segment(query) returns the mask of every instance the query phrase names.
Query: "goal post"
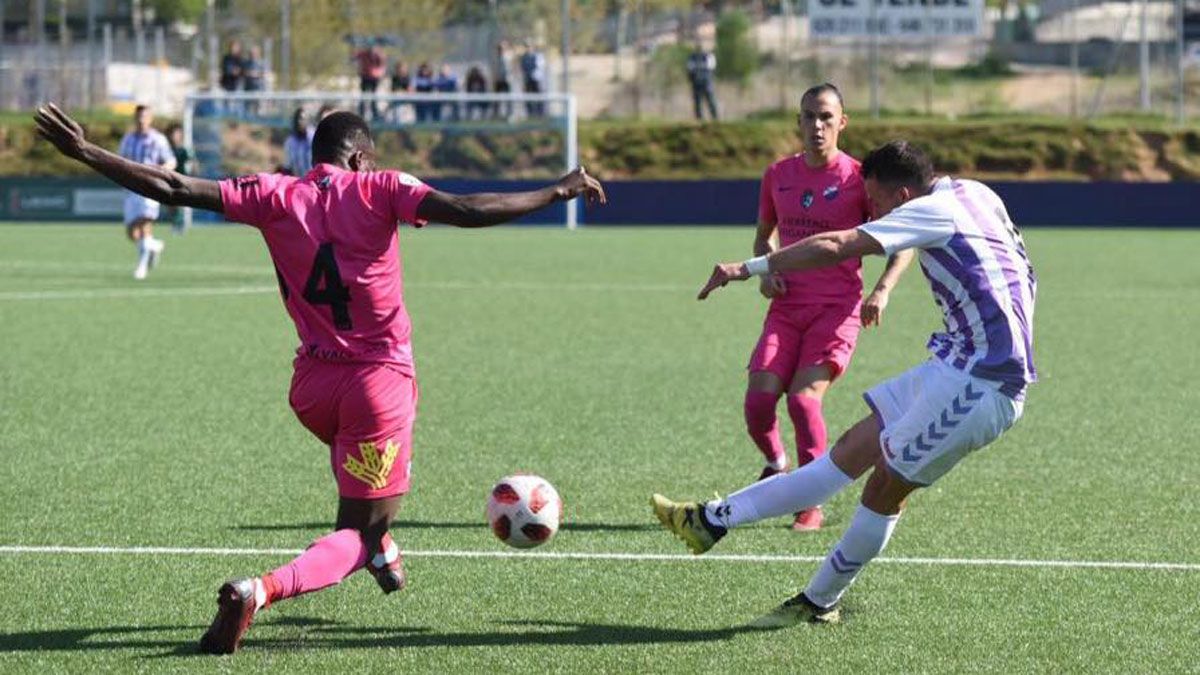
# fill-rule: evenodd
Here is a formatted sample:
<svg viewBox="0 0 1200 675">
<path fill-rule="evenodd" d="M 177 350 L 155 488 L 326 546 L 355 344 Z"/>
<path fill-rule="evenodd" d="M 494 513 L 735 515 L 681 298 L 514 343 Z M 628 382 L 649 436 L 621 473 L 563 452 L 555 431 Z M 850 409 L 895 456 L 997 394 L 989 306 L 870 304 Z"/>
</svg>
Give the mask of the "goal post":
<svg viewBox="0 0 1200 675">
<path fill-rule="evenodd" d="M 315 126 L 321 107 L 364 113 L 381 150 L 380 166 L 404 170 L 435 182 L 438 177 L 495 180 L 510 178 L 547 180 L 574 169 L 579 163 L 577 106 L 574 95 L 549 93 L 366 93 L 331 91 L 279 91 L 271 92 L 196 92 L 185 97 L 182 125 L 185 144 L 193 151 L 200 176 L 216 179 L 242 173 L 272 171 L 276 165 L 259 163 L 230 147 L 231 137 L 258 137 L 259 142 L 281 151 L 282 145 L 269 137 L 282 137 L 290 130 L 295 109 L 304 108 Z M 579 199 L 565 204 L 560 222 L 570 230 L 578 227 Z M 184 227 L 189 227 L 200 217 L 184 209 Z M 420 166 L 414 166 L 408 161 L 420 156 Z M 388 148 L 404 157 L 389 157 Z"/>
</svg>

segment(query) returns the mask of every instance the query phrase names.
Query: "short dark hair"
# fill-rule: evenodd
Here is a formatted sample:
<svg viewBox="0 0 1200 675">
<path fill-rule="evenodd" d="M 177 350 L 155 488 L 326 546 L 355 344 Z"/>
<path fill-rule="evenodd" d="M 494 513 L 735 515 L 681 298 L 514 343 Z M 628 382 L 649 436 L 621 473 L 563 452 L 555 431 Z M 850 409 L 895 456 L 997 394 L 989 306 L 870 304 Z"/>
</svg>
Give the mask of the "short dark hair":
<svg viewBox="0 0 1200 675">
<path fill-rule="evenodd" d="M 905 140 L 896 140 L 887 143 L 871 151 L 864 160 L 861 166 L 863 179 L 873 179 L 881 183 L 897 186 L 906 186 L 923 188 L 929 185 L 933 177 L 933 167 L 928 157 L 916 146 Z"/>
<path fill-rule="evenodd" d="M 833 84 L 829 82 L 825 82 L 811 87 L 804 92 L 801 97 L 801 105 L 806 98 L 815 97 L 825 93 L 831 93 L 836 97 L 840 107 L 845 108 L 843 97 L 839 89 Z"/>
<path fill-rule="evenodd" d="M 354 152 L 360 150 L 370 150 L 374 146 L 368 123 L 357 114 L 346 111 L 338 111 L 330 114 L 320 121 L 315 131 L 312 142 L 312 159 L 314 163 L 328 163 L 341 164 Z"/>
<path fill-rule="evenodd" d="M 135 118 L 144 111 L 149 111 L 149 106 L 145 104 L 138 104 L 135 108 L 134 113 Z"/>
</svg>

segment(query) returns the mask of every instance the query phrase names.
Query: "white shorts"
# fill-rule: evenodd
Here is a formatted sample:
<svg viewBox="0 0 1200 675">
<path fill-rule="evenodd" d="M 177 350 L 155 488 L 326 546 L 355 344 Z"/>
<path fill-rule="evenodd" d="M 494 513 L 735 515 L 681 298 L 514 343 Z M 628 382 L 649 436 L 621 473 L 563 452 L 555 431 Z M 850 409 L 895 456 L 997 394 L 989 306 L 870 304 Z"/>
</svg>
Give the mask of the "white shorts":
<svg viewBox="0 0 1200 675">
<path fill-rule="evenodd" d="M 135 221 L 144 219 L 155 220 L 159 217 L 160 205 L 158 202 L 134 193 L 130 193 L 126 195 L 124 203 L 124 223 L 127 225 Z"/>
<path fill-rule="evenodd" d="M 932 359 L 877 385 L 863 395 L 879 420 L 882 428 L 880 436 L 881 447 L 888 465 L 906 480 L 922 485 L 932 484 L 971 452 L 994 441 L 1020 418 L 1024 404 L 1001 394 L 994 383 L 971 376 L 936 359 Z"/>
</svg>

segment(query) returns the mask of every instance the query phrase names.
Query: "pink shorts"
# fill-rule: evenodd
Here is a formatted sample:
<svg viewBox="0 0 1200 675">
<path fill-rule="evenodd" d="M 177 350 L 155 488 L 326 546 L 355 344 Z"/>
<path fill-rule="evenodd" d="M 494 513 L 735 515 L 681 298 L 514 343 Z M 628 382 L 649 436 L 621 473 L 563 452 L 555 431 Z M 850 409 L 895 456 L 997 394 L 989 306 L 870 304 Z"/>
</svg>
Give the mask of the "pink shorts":
<svg viewBox="0 0 1200 675">
<path fill-rule="evenodd" d="M 853 304 L 811 305 L 784 305 L 772 303 L 765 319 L 762 334 L 751 357 L 748 368 L 751 372 L 766 371 L 775 374 L 783 382 L 785 389 L 789 387 L 794 374 L 800 369 L 828 364 L 835 380 L 849 365 L 861 326 L 859 302 Z"/>
<path fill-rule="evenodd" d="M 289 397 L 290 405 L 303 425 L 330 447 L 332 469 L 342 498 L 378 499 L 406 493 L 410 487 L 411 447 L 418 395 L 415 379 L 390 364 L 331 364 L 301 357 L 295 360 L 295 369 Z"/>
</svg>

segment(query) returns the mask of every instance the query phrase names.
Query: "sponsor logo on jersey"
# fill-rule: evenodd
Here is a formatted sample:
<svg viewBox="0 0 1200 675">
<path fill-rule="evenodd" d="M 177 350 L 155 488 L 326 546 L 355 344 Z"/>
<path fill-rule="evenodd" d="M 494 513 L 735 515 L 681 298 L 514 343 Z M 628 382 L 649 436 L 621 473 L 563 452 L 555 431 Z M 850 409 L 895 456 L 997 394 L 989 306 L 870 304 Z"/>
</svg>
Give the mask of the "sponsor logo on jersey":
<svg viewBox="0 0 1200 675">
<path fill-rule="evenodd" d="M 259 184 L 259 177 L 256 175 L 248 175 L 244 176 L 241 176 L 234 179 L 235 186 L 241 189 L 247 189 L 255 187 Z"/>
<path fill-rule="evenodd" d="M 827 201 L 831 201 L 837 197 L 839 193 L 839 186 L 835 184 L 828 187 L 824 190 L 823 195 Z"/>
<path fill-rule="evenodd" d="M 361 460 L 352 456 L 346 457 L 343 467 L 351 476 L 365 483 L 373 489 L 382 489 L 386 486 L 395 461 L 400 449 L 390 438 L 386 443 L 381 454 L 376 444 L 372 442 L 360 443 L 358 447 Z"/>
<path fill-rule="evenodd" d="M 804 193 L 801 201 L 803 208 L 807 209 L 810 208 L 814 201 L 814 194 L 811 189 L 807 189 Z"/>
</svg>

